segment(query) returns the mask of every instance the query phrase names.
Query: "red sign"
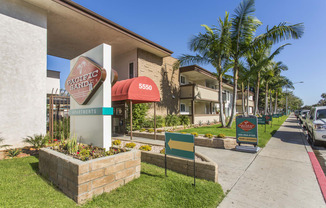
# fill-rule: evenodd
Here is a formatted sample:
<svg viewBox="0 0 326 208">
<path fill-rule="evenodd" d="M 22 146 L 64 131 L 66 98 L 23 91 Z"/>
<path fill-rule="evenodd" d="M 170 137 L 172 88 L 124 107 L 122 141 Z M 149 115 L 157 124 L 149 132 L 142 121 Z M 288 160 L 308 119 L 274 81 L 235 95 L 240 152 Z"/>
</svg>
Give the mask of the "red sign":
<svg viewBox="0 0 326 208">
<path fill-rule="evenodd" d="M 92 96 L 100 86 L 106 78 L 106 70 L 101 67 L 90 59 L 86 57 L 79 57 L 77 61 L 71 71 L 65 83 L 65 88 L 77 103 L 81 105 L 86 104 L 90 100 Z"/>
<path fill-rule="evenodd" d="M 238 127 L 245 131 L 249 131 L 254 128 L 255 128 L 255 125 L 250 122 L 246 120 L 244 121 L 239 124 L 238 123 Z"/>
</svg>

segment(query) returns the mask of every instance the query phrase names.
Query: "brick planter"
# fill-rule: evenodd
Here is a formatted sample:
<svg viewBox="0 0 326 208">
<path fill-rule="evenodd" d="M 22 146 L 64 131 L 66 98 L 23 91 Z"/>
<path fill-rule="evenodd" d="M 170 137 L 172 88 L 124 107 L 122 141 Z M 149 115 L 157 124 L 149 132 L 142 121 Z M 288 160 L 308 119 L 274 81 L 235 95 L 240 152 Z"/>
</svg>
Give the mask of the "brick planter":
<svg viewBox="0 0 326 208">
<path fill-rule="evenodd" d="M 204 179 L 209 181 L 218 182 L 218 165 L 212 161 L 207 158 L 205 158 L 205 162 L 200 161 L 196 161 L 196 178 L 199 178 Z M 194 172 L 194 162 L 191 160 L 184 159 L 171 156 L 167 156 L 167 169 L 186 175 L 191 176 L 193 176 Z M 164 154 L 156 153 L 152 152 L 142 151 L 141 156 L 141 160 L 142 162 L 146 162 L 164 168 L 165 166 L 165 158 Z"/>
<path fill-rule="evenodd" d="M 84 162 L 73 158 L 62 153 L 46 148 L 42 148 L 39 153 L 39 170 L 42 175 L 53 183 L 69 197 L 78 203 L 82 203 L 94 196 L 102 194 L 104 192 L 109 192 L 123 185 L 140 176 L 141 164 L 140 166 L 141 158 L 141 151 L 137 150 L 133 150 L 129 152 L 121 153 L 112 156 L 104 157 Z"/>
<path fill-rule="evenodd" d="M 236 141 L 236 139 L 231 137 L 223 138 L 213 138 L 211 139 L 199 136 L 200 137 L 195 137 L 195 145 L 200 146 L 216 148 L 230 149 L 234 149 L 237 144 Z M 133 132 L 133 136 L 136 137 L 141 137 L 145 138 L 154 139 L 154 133 L 140 132 Z M 156 138 L 157 140 L 161 140 L 164 141 L 165 139 L 165 135 L 161 133 L 157 133 Z"/>
</svg>

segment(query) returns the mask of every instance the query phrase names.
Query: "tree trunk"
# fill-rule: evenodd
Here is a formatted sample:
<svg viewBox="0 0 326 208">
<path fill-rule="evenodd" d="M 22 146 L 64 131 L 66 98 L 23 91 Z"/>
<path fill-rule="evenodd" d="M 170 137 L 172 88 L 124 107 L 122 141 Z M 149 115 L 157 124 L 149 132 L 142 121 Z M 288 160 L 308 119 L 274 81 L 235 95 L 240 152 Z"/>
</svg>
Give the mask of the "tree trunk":
<svg viewBox="0 0 326 208">
<path fill-rule="evenodd" d="M 222 97 L 223 89 L 223 85 L 222 87 L 223 83 L 222 74 L 220 71 L 218 76 L 219 88 L 219 100 L 220 116 L 220 120 L 223 128 L 224 127 L 226 126 L 224 114 L 223 103 L 223 95 Z"/>
<path fill-rule="evenodd" d="M 265 88 L 265 110 L 264 114 L 267 115 L 268 107 L 268 84 L 266 81 Z"/>
<path fill-rule="evenodd" d="M 273 110 L 272 97 L 272 93 L 270 90 L 269 94 L 270 92 L 270 107 L 269 111 L 272 115 L 273 114 Z"/>
<path fill-rule="evenodd" d="M 227 126 L 228 127 L 230 128 L 232 126 L 233 120 L 235 116 L 236 110 L 236 106 L 237 92 L 238 76 L 238 66 L 237 61 L 235 61 L 234 68 L 234 83 L 233 88 L 234 86 L 233 92 L 232 107 L 231 116 L 229 122 Z"/>
<path fill-rule="evenodd" d="M 245 83 L 241 82 L 241 86 L 242 96 L 242 112 L 244 116 L 245 114 L 245 97 L 244 88 L 244 84 Z"/>
<path fill-rule="evenodd" d="M 275 97 L 275 101 L 274 110 L 275 108 L 274 112 L 276 115 L 277 111 L 277 105 L 278 97 L 278 93 L 276 90 Z"/>
<path fill-rule="evenodd" d="M 257 115 L 258 111 L 259 94 L 260 80 L 260 72 L 257 73 L 257 78 L 256 89 L 255 102 L 254 115 Z"/>
<path fill-rule="evenodd" d="M 247 116 L 249 116 L 249 91 L 250 85 L 249 80 L 248 78 L 247 89 Z"/>
</svg>

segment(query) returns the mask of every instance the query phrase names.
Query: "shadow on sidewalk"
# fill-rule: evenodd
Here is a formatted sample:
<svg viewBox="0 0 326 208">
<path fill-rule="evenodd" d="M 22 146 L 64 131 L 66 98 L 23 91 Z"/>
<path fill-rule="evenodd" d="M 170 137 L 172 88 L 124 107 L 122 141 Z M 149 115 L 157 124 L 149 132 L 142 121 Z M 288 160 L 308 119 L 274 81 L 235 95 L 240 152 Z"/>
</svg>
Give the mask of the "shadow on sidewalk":
<svg viewBox="0 0 326 208">
<path fill-rule="evenodd" d="M 286 131 L 282 131 L 278 130 L 273 136 L 275 138 L 277 138 L 284 142 L 288 143 L 304 145 L 303 140 L 302 142 L 302 138 L 304 135 L 300 132 Z M 292 126 L 290 126 L 294 128 L 296 127 Z"/>
</svg>

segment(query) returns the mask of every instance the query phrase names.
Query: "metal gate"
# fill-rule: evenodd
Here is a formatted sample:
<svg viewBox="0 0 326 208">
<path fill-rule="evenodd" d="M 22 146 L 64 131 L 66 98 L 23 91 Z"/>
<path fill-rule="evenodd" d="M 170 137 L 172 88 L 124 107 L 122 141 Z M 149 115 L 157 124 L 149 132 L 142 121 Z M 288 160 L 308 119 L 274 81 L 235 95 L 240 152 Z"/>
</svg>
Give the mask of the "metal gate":
<svg viewBox="0 0 326 208">
<path fill-rule="evenodd" d="M 70 118 L 69 114 L 70 104 L 70 95 L 65 93 L 60 94 L 62 95 L 57 95 L 53 94 L 49 95 L 47 100 L 48 104 L 47 113 L 47 130 L 52 140 L 55 139 L 61 140 L 64 139 L 68 139 L 70 136 Z"/>
</svg>

